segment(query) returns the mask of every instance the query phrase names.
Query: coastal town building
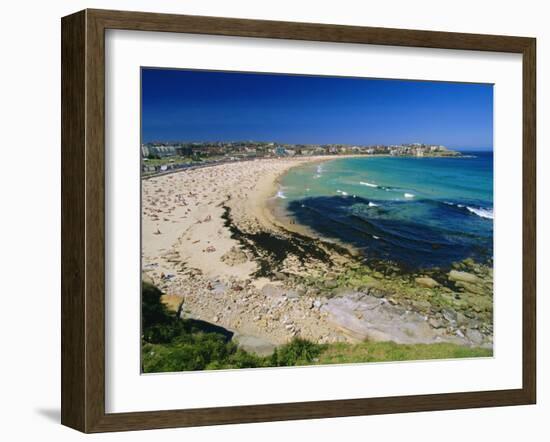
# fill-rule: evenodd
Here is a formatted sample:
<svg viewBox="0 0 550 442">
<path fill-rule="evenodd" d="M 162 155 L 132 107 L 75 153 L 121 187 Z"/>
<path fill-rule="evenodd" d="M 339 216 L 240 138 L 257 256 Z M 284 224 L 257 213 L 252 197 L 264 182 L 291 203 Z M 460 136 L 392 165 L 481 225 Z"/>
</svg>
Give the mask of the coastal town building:
<svg viewBox="0 0 550 442">
<path fill-rule="evenodd" d="M 196 166 L 204 162 L 218 162 L 239 161 L 259 158 L 305 156 L 340 155 L 380 155 L 421 157 L 436 156 L 460 156 L 460 153 L 440 145 L 416 143 L 388 145 L 364 145 L 328 144 L 324 145 L 312 144 L 280 144 L 272 142 L 249 141 L 219 142 L 150 142 L 141 144 L 141 154 L 143 159 L 142 168 L 143 173 L 153 173 Z"/>
</svg>

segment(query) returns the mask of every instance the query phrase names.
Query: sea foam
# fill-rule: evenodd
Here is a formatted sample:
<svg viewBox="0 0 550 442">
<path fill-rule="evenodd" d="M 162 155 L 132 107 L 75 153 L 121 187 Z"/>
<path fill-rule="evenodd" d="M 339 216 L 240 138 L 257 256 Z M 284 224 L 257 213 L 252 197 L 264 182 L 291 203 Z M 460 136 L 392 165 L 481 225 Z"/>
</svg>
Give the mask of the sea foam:
<svg viewBox="0 0 550 442">
<path fill-rule="evenodd" d="M 379 186 L 377 185 L 372 183 L 360 181 L 360 185 L 362 185 L 370 187 L 376 188 Z"/>
<path fill-rule="evenodd" d="M 482 218 L 490 219 L 494 219 L 494 216 L 493 209 L 489 209 L 478 207 L 480 208 L 471 207 L 466 205 L 466 209 L 470 212 Z"/>
<path fill-rule="evenodd" d="M 463 204 L 453 203 L 454 202 L 443 201 L 445 204 L 467 210 L 468 212 L 478 216 L 482 218 L 489 219 L 494 219 L 494 213 L 492 208 L 475 207 L 467 206 Z"/>
</svg>

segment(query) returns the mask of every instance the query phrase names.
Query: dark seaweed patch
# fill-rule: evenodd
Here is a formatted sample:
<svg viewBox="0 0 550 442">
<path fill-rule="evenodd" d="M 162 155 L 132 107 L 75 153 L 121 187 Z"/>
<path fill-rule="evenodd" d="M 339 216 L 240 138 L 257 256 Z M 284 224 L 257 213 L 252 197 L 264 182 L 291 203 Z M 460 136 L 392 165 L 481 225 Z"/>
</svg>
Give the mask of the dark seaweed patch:
<svg viewBox="0 0 550 442">
<path fill-rule="evenodd" d="M 252 233 L 244 232 L 233 223 L 231 216 L 231 208 L 224 206 L 224 213 L 222 217 L 224 220 L 224 225 L 230 230 L 232 238 L 238 241 L 250 252 L 254 255 L 259 267 L 255 274 L 256 277 L 267 277 L 272 276 L 281 269 L 283 261 L 290 255 L 296 256 L 301 264 L 314 260 L 330 264 L 331 262 L 331 257 L 327 249 L 337 250 L 339 254 L 348 253 L 344 248 L 336 245 L 323 243 L 293 232 L 286 232 L 281 235 L 263 231 Z"/>
</svg>

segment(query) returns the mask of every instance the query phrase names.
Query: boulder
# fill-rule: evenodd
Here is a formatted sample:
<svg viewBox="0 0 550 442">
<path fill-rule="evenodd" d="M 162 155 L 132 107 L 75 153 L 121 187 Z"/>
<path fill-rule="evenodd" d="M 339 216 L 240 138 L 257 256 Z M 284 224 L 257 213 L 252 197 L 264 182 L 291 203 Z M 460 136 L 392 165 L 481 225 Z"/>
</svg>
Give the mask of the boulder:
<svg viewBox="0 0 550 442">
<path fill-rule="evenodd" d="M 143 272 L 142 275 L 142 283 L 145 283 L 153 285 L 154 283 L 154 282 L 150 275 L 146 274 L 148 273 Z"/>
<path fill-rule="evenodd" d="M 370 289 L 377 289 L 381 287 L 382 285 L 380 281 L 376 280 L 372 279 L 374 280 L 366 281 L 361 281 L 361 284 L 357 287 L 357 291 L 368 293 Z"/>
<path fill-rule="evenodd" d="M 319 294 L 320 292 L 321 291 L 317 288 L 315 287 L 311 287 L 307 289 L 306 293 L 309 295 L 315 296 Z"/>
<path fill-rule="evenodd" d="M 430 318 L 428 322 L 433 328 L 438 329 L 443 328 L 444 326 L 443 322 L 436 318 Z"/>
<path fill-rule="evenodd" d="M 248 352 L 256 354 L 262 356 L 267 356 L 272 354 L 276 347 L 272 342 L 266 340 L 266 339 L 255 336 L 247 335 L 243 335 L 235 333 L 233 337 L 233 341 L 237 343 L 238 347 Z"/>
<path fill-rule="evenodd" d="M 370 289 L 368 292 L 368 294 L 377 298 L 382 298 L 385 296 L 385 292 L 384 292 L 380 290 L 374 289 Z"/>
<path fill-rule="evenodd" d="M 424 300 L 414 300 L 411 302 L 413 307 L 418 310 L 423 311 L 430 309 L 431 305 L 428 301 Z"/>
<path fill-rule="evenodd" d="M 457 312 L 457 318 L 456 320 L 458 325 L 463 325 L 468 323 L 468 320 L 465 315 L 460 312 Z"/>
<path fill-rule="evenodd" d="M 296 292 L 300 295 L 305 295 L 307 292 L 306 288 L 302 285 L 300 285 L 295 288 Z"/>
<path fill-rule="evenodd" d="M 291 300 L 299 299 L 300 297 L 299 293 L 293 290 L 289 290 L 286 294 L 287 298 Z"/>
<path fill-rule="evenodd" d="M 433 279 L 429 277 L 419 277 L 415 279 L 416 284 L 422 287 L 429 288 L 431 289 L 439 286 L 439 283 Z"/>
<path fill-rule="evenodd" d="M 276 279 L 279 280 L 283 281 L 288 279 L 288 278 L 287 274 L 281 272 L 275 271 L 273 274 Z"/>
<path fill-rule="evenodd" d="M 456 286 L 461 288 L 466 291 L 474 294 L 481 295 L 487 294 L 483 287 L 473 284 L 461 281 L 456 281 Z"/>
<path fill-rule="evenodd" d="M 453 310 L 445 308 L 443 308 L 441 313 L 446 320 L 450 322 L 458 320 L 457 319 L 457 313 Z"/>
<path fill-rule="evenodd" d="M 472 329 L 468 329 L 466 332 L 466 336 L 472 343 L 474 345 L 478 346 L 482 344 L 484 340 L 484 336 L 478 330 Z"/>
<path fill-rule="evenodd" d="M 480 278 L 477 276 L 473 274 L 461 271 L 453 270 L 451 270 L 448 275 L 448 279 L 455 282 L 463 282 L 473 284 L 480 282 Z"/>
<path fill-rule="evenodd" d="M 171 294 L 163 294 L 165 295 L 161 295 L 161 302 L 165 305 L 168 310 L 168 311 L 173 312 L 175 313 L 179 311 L 181 306 L 184 301 L 183 297 L 177 295 Z"/>
</svg>

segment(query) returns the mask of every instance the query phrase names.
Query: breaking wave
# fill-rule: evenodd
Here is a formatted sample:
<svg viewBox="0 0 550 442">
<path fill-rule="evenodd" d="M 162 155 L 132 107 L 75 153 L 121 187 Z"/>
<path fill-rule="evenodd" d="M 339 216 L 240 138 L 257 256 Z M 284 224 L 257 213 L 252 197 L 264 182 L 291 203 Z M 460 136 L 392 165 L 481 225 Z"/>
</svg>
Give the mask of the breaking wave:
<svg viewBox="0 0 550 442">
<path fill-rule="evenodd" d="M 494 213 L 492 208 L 489 209 L 480 207 L 478 208 L 467 206 L 466 207 L 466 208 L 469 212 L 474 214 L 482 218 L 490 219 L 494 219 Z"/>
<path fill-rule="evenodd" d="M 376 188 L 379 186 L 377 185 L 372 183 L 361 181 L 360 180 L 360 185 L 362 185 L 370 187 Z"/>
</svg>

